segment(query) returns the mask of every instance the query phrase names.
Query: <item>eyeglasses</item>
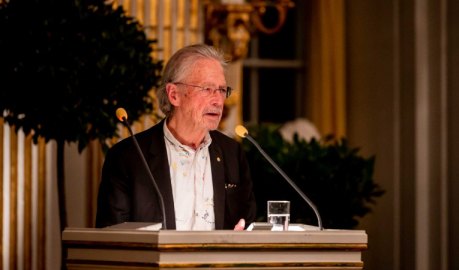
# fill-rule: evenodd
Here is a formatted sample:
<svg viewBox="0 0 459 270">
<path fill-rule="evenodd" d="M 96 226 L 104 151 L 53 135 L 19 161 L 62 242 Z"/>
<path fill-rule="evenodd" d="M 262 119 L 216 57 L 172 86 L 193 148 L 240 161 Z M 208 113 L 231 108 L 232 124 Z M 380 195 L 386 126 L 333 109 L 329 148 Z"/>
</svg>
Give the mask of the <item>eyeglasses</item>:
<svg viewBox="0 0 459 270">
<path fill-rule="evenodd" d="M 178 82 L 172 84 L 180 85 L 179 84 L 193 87 L 200 88 L 202 89 L 200 91 L 202 96 L 207 97 L 212 93 L 212 94 L 216 92 L 216 91 L 220 91 L 220 95 L 221 95 L 223 99 L 228 98 L 231 94 L 233 90 L 232 88 L 228 86 L 221 88 L 217 88 L 213 85 L 209 85 L 199 86 L 186 84 Z"/>
</svg>

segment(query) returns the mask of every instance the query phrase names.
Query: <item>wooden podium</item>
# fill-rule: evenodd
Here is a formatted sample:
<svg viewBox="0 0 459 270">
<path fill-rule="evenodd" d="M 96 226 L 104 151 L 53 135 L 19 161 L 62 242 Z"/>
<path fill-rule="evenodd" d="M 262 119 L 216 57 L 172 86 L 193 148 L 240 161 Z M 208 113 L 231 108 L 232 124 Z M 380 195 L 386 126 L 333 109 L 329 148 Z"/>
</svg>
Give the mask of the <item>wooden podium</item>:
<svg viewBox="0 0 459 270">
<path fill-rule="evenodd" d="M 188 231 L 152 231 L 125 229 L 116 230 L 67 228 L 63 233 L 63 245 L 69 250 L 66 263 L 69 270 L 76 269 L 199 269 L 207 268 L 220 269 L 322 269 L 363 269 L 363 264 L 360 253 L 367 248 L 367 235 L 365 231 L 353 230 L 295 231 L 282 232 L 270 231 L 208 231 L 204 232 Z"/>
</svg>

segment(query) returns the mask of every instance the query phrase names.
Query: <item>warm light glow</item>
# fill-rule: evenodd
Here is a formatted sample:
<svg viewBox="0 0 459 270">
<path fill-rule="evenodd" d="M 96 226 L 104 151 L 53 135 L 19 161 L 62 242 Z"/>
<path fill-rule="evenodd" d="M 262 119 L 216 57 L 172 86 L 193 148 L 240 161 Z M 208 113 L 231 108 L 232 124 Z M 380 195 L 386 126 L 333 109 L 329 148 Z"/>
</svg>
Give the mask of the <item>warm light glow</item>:
<svg viewBox="0 0 459 270">
<path fill-rule="evenodd" d="M 245 0 L 221 0 L 221 4 L 245 4 Z"/>
</svg>

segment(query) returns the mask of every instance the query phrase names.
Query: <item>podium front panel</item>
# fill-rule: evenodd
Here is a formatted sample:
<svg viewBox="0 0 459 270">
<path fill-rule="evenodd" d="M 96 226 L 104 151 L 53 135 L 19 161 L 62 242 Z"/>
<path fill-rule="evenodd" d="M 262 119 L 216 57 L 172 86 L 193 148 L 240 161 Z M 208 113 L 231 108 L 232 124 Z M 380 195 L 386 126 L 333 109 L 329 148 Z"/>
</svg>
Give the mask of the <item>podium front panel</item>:
<svg viewBox="0 0 459 270">
<path fill-rule="evenodd" d="M 248 231 L 148 231 L 126 230 L 83 229 L 69 228 L 63 232 L 63 244 L 68 250 L 66 262 L 69 269 L 202 269 L 206 268 L 219 269 L 330 269 L 362 269 L 361 252 L 367 248 L 367 234 L 363 231 L 341 230 L 308 231 L 298 232 Z"/>
</svg>

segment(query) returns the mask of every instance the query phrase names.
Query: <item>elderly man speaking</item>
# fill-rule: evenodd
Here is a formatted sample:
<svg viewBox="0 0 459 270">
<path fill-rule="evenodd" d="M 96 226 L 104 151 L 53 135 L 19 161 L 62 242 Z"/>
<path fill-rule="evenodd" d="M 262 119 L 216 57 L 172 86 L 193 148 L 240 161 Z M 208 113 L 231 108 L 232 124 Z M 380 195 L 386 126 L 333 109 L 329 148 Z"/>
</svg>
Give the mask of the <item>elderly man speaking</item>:
<svg viewBox="0 0 459 270">
<path fill-rule="evenodd" d="M 255 220 L 256 206 L 252 189 L 252 183 L 248 164 L 240 144 L 216 130 L 221 119 L 224 100 L 231 95 L 232 89 L 226 85 L 224 70 L 226 63 L 223 53 L 210 46 L 204 45 L 193 45 L 181 49 L 173 55 L 164 69 L 162 82 L 157 93 L 161 109 L 167 116 L 160 123 L 145 131 L 135 135 L 164 199 L 165 209 L 168 229 L 185 230 L 243 229 Z M 160 205 L 153 184 L 142 166 L 141 158 L 136 151 L 132 141 L 125 139 L 112 147 L 106 155 L 99 189 L 96 227 L 104 227 L 125 222 L 162 222 Z"/>
</svg>

